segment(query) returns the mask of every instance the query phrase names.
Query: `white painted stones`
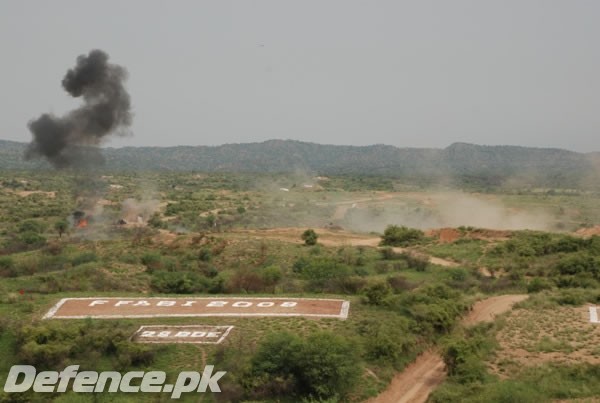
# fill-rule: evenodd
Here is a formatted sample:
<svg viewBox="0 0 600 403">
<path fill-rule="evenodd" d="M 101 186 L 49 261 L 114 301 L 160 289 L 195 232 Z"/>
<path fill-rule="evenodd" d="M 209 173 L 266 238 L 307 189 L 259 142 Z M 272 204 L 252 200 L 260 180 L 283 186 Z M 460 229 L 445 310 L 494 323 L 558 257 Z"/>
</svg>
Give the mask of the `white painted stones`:
<svg viewBox="0 0 600 403">
<path fill-rule="evenodd" d="M 140 343 L 182 343 L 205 344 L 219 344 L 225 339 L 235 326 L 186 325 L 176 325 L 172 326 L 160 325 L 153 325 L 151 326 L 141 326 L 131 338 L 132 341 Z"/>
</svg>

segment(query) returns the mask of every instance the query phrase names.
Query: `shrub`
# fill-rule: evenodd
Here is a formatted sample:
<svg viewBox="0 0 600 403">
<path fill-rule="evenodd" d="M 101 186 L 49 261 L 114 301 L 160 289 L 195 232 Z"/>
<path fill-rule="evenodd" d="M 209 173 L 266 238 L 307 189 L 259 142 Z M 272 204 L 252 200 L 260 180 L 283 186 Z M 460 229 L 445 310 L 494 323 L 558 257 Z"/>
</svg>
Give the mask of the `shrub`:
<svg viewBox="0 0 600 403">
<path fill-rule="evenodd" d="M 11 257 L 7 256 L 0 256 L 0 276 L 3 277 L 11 277 L 16 276 L 14 260 Z"/>
<path fill-rule="evenodd" d="M 203 247 L 200 251 L 198 257 L 200 261 L 205 262 L 210 262 L 211 258 L 212 260 L 212 255 L 210 249 L 206 247 Z"/>
<path fill-rule="evenodd" d="M 266 287 L 271 287 L 273 292 L 275 292 L 275 288 L 276 284 L 280 281 L 283 275 L 280 267 L 273 265 L 260 269 L 260 276 L 263 282 Z"/>
<path fill-rule="evenodd" d="M 535 293 L 552 288 L 552 287 L 551 283 L 547 280 L 542 278 L 536 277 L 527 284 L 527 292 L 530 293 Z"/>
<path fill-rule="evenodd" d="M 237 271 L 230 277 L 227 283 L 227 292 L 236 293 L 260 292 L 265 291 L 265 281 L 258 271 L 246 268 Z"/>
<path fill-rule="evenodd" d="M 485 362 L 485 358 L 493 348 L 493 343 L 486 334 L 488 327 L 485 325 L 480 325 L 472 329 L 469 334 L 452 338 L 446 341 L 443 353 L 443 358 L 449 375 L 457 382 L 464 384 L 484 381 L 487 375 L 487 371 Z"/>
<path fill-rule="evenodd" d="M 344 398 L 356 383 L 362 372 L 362 367 L 356 346 L 344 337 L 330 332 L 318 332 L 309 336 L 304 345 L 299 358 L 297 375 L 300 390 L 303 395 L 313 395 L 321 399 L 339 396 Z"/>
<path fill-rule="evenodd" d="M 357 325 L 357 332 L 361 335 L 364 342 L 365 357 L 368 361 L 387 363 L 393 365 L 398 369 L 410 359 L 410 353 L 416 345 L 417 339 L 412 335 L 411 328 L 411 323 L 407 318 L 401 317 L 389 317 L 384 321 L 374 318 L 367 319 L 360 321 Z"/>
<path fill-rule="evenodd" d="M 379 249 L 379 250 L 384 260 L 392 260 L 397 259 L 401 257 L 401 254 L 394 251 L 392 247 L 388 246 L 386 246 Z"/>
<path fill-rule="evenodd" d="M 424 233 L 417 229 L 410 228 L 403 226 L 389 225 L 384 231 L 382 238 L 381 245 L 396 246 L 407 246 L 415 244 L 420 242 L 424 237 Z"/>
<path fill-rule="evenodd" d="M 365 292 L 366 299 L 368 304 L 375 305 L 382 305 L 386 299 L 391 293 L 391 288 L 388 283 L 380 281 L 372 284 L 366 287 Z"/>
<path fill-rule="evenodd" d="M 304 257 L 300 257 L 294 262 L 292 266 L 292 272 L 301 274 L 305 268 L 309 266 L 310 264 L 310 260 Z"/>
<path fill-rule="evenodd" d="M 320 399 L 345 396 L 354 386 L 362 371 L 355 345 L 344 338 L 329 332 L 320 332 L 313 334 L 304 340 L 293 334 L 285 332 L 269 334 L 260 344 L 257 351 L 252 360 L 252 373 L 264 390 L 264 384 L 268 383 L 272 386 L 267 390 L 272 394 L 282 397 L 288 397 L 292 395 L 307 397 L 311 396 Z M 274 380 L 278 384 L 276 389 L 273 384 Z M 257 385 L 252 385 L 253 390 L 257 390 Z"/>
<path fill-rule="evenodd" d="M 399 275 L 395 275 L 387 278 L 387 281 L 393 291 L 396 293 L 403 291 L 407 291 L 412 289 L 416 286 L 411 283 L 403 276 Z"/>
<path fill-rule="evenodd" d="M 22 233 L 21 233 L 20 237 L 19 237 L 21 241 L 22 242 L 27 245 L 32 246 L 40 246 L 46 243 L 46 238 L 39 234 L 39 233 L 31 231 L 27 231 Z"/>
<path fill-rule="evenodd" d="M 219 282 L 219 278 L 209 279 L 197 273 L 191 272 L 177 272 L 157 271 L 153 273 L 153 277 L 151 281 L 151 287 L 156 291 L 164 293 L 186 294 L 209 291 L 210 292 L 214 292 L 215 287 L 220 288 Z"/>
<path fill-rule="evenodd" d="M 386 262 L 379 261 L 375 263 L 375 272 L 379 274 L 383 274 L 389 272 L 390 270 L 390 264 L 387 262 Z"/>
<path fill-rule="evenodd" d="M 21 233 L 31 232 L 37 234 L 38 234 L 42 233 L 45 229 L 45 225 L 43 223 L 33 220 L 25 220 L 19 225 L 18 232 Z"/>
<path fill-rule="evenodd" d="M 98 260 L 98 256 L 93 252 L 84 252 L 82 253 L 77 255 L 72 258 L 71 262 L 73 266 L 77 266 L 83 264 L 91 262 L 95 262 Z"/>
<path fill-rule="evenodd" d="M 560 274 L 567 275 L 574 275 L 582 273 L 589 273 L 596 278 L 600 277 L 600 266 L 595 258 L 586 253 L 577 253 L 564 257 L 556 264 L 555 268 Z"/>
<path fill-rule="evenodd" d="M 161 255 L 155 252 L 149 252 L 142 255 L 141 259 L 141 263 L 146 266 L 148 272 L 152 272 L 153 270 L 157 270 L 161 268 L 162 267 L 161 260 Z"/>
<path fill-rule="evenodd" d="M 413 269 L 420 272 L 425 271 L 429 263 L 428 257 L 415 255 L 410 253 L 404 253 L 401 255 L 403 260 L 405 260 L 409 268 Z"/>
<path fill-rule="evenodd" d="M 317 233 L 312 229 L 308 229 L 302 233 L 301 238 L 305 243 L 305 245 L 311 246 L 316 245 L 318 237 Z"/>
</svg>

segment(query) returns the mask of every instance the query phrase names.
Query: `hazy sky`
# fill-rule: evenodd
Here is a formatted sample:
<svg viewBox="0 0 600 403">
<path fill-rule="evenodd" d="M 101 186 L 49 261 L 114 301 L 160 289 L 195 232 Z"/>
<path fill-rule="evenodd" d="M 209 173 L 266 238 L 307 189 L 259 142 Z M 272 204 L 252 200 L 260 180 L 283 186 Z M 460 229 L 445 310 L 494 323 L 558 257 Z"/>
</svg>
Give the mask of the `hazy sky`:
<svg viewBox="0 0 600 403">
<path fill-rule="evenodd" d="M 77 56 L 97 47 L 109 53 L 112 62 L 126 66 L 131 76 L 127 83 L 134 109 L 133 137 L 112 140 L 108 145 L 211 145 L 236 142 L 253 142 L 276 138 L 324 143 L 361 145 L 383 143 L 399 146 L 444 147 L 454 142 L 560 147 L 580 151 L 600 150 L 600 0 L 545 0 L 333 1 L 323 0 L 223 1 L 16 1 L 0 0 L 0 139 L 30 141 L 26 123 L 46 111 L 61 114 L 80 103 L 62 90 L 60 83 L 67 69 L 73 67 Z"/>
</svg>

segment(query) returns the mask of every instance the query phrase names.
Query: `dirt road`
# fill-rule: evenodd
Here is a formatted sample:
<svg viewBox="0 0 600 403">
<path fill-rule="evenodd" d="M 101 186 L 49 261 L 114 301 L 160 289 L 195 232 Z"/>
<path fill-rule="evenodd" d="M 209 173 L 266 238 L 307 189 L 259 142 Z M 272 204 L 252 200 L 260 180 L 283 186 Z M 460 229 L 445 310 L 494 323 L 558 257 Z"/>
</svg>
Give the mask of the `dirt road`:
<svg viewBox="0 0 600 403">
<path fill-rule="evenodd" d="M 372 403 L 396 403 L 425 402 L 430 393 L 438 384 L 442 383 L 446 376 L 443 360 L 440 355 L 432 351 L 427 351 L 421 355 L 401 373 L 396 376 L 388 388 L 378 396 L 370 401 Z"/>
<path fill-rule="evenodd" d="M 442 357 L 437 353 L 430 350 L 421 355 L 401 373 L 395 376 L 390 385 L 385 391 L 375 398 L 368 401 L 372 403 L 406 403 L 425 402 L 432 391 L 445 380 L 446 374 Z M 493 297 L 477 302 L 470 313 L 461 322 L 466 325 L 471 325 L 484 321 L 491 321 L 494 317 L 511 309 L 512 305 L 527 298 L 527 295 L 505 295 Z"/>
</svg>

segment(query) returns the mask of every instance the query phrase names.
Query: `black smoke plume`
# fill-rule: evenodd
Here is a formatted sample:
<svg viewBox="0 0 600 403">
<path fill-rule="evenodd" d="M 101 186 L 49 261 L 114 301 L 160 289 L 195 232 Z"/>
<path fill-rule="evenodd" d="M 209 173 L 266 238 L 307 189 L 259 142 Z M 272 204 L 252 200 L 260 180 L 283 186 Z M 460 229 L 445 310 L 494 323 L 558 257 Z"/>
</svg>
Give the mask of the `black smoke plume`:
<svg viewBox="0 0 600 403">
<path fill-rule="evenodd" d="M 34 138 L 25 152 L 25 158 L 44 157 L 57 168 L 63 168 L 77 166 L 94 166 L 102 163 L 103 159 L 97 147 L 108 135 L 123 132 L 132 122 L 130 98 L 123 84 L 128 72 L 123 67 L 108 63 L 109 55 L 101 50 L 93 50 L 87 55 L 82 55 L 77 58 L 76 66 L 68 71 L 62 81 L 63 88 L 73 97 L 82 97 L 83 105 L 61 117 L 45 114 L 29 122 L 28 126 Z"/>
</svg>

